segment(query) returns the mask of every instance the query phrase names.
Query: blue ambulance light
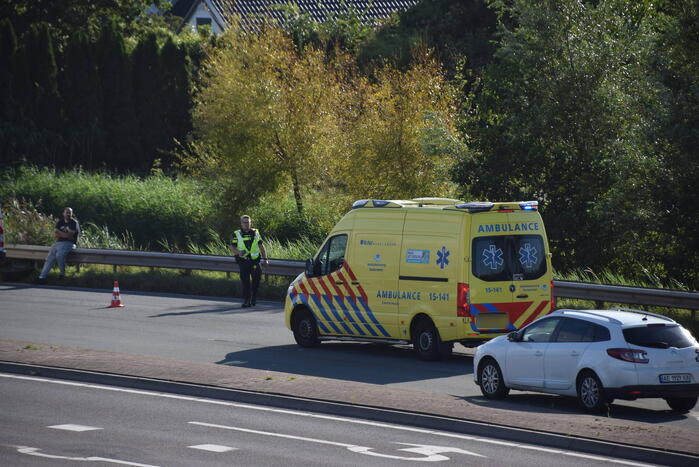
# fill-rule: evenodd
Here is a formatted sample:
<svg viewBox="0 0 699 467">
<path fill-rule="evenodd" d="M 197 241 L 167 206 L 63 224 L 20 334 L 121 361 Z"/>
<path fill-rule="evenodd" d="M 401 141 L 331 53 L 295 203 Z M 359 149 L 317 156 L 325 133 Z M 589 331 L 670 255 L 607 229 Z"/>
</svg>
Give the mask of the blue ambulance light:
<svg viewBox="0 0 699 467">
<path fill-rule="evenodd" d="M 355 201 L 352 205 L 352 209 L 363 207 L 367 204 L 368 200 L 369 199 L 362 199 Z"/>
<path fill-rule="evenodd" d="M 519 203 L 520 209 L 526 211 L 534 211 L 538 210 L 538 201 L 529 201 L 525 202 Z"/>
<path fill-rule="evenodd" d="M 391 201 L 385 200 L 372 200 L 374 207 L 383 207 L 387 206 L 390 202 Z"/>
</svg>

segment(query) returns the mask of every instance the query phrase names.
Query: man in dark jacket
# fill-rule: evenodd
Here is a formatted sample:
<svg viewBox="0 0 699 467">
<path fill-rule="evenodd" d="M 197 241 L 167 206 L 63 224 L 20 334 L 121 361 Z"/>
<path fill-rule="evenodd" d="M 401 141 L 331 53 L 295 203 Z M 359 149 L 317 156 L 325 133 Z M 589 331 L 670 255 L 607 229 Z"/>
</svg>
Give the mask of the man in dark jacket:
<svg viewBox="0 0 699 467">
<path fill-rule="evenodd" d="M 65 278 L 65 259 L 67 255 L 76 246 L 80 233 L 80 228 L 77 219 L 73 219 L 73 209 L 67 206 L 63 211 L 63 218 L 56 223 L 54 231 L 54 235 L 57 240 L 52 246 L 47 257 L 42 271 L 38 278 L 38 283 L 46 283 L 46 278 L 53 265 L 58 262 L 60 272 L 59 279 Z"/>
</svg>

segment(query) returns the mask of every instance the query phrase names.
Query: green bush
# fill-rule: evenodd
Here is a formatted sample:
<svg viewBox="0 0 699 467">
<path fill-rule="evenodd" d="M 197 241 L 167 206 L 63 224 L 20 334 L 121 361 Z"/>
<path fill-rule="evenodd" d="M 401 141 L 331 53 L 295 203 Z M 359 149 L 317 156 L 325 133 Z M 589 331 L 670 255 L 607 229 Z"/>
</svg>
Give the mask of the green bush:
<svg viewBox="0 0 699 467">
<path fill-rule="evenodd" d="M 264 236 L 276 238 L 283 242 L 291 240 L 307 239 L 311 243 L 320 244 L 335 224 L 350 207 L 350 205 L 343 206 L 339 203 L 333 203 L 334 196 L 328 193 L 313 192 L 305 196 L 304 203 L 304 216 L 299 215 L 292 193 L 277 193 L 264 196 L 253 206 L 244 213 L 252 217 L 255 226 Z"/>
<path fill-rule="evenodd" d="M 1 203 L 4 216 L 5 243 L 10 244 L 19 244 L 50 245 L 55 241 L 53 235 L 56 219 L 49 215 L 45 215 L 40 211 L 41 206 L 30 201 L 18 200 L 15 198 L 11 198 Z"/>
<path fill-rule="evenodd" d="M 183 247 L 190 241 L 203 244 L 211 240 L 208 222 L 215 218 L 213 203 L 203 194 L 200 186 L 188 179 L 172 179 L 162 175 L 154 175 L 142 179 L 132 176 L 115 176 L 103 173 L 90 174 L 78 169 L 61 173 L 52 170 L 25 167 L 3 175 L 0 185 L 0 201 L 6 202 L 12 198 L 26 199 L 40 206 L 43 213 L 59 215 L 65 206 L 71 206 L 82 225 L 90 223 L 100 226 L 106 226 L 115 236 L 132 235 L 133 244 L 145 249 L 157 248 L 161 240 Z"/>
</svg>

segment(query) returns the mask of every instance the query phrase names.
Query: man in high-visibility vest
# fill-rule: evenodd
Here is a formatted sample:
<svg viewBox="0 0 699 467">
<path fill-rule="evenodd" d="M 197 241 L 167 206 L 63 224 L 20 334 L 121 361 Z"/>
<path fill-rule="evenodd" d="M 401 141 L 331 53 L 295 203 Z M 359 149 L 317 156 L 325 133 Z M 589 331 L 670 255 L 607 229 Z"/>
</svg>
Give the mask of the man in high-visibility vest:
<svg viewBox="0 0 699 467">
<path fill-rule="evenodd" d="M 267 254 L 258 230 L 252 228 L 252 222 L 250 216 L 246 215 L 241 217 L 241 229 L 235 231 L 231 237 L 231 251 L 236 258 L 239 268 L 244 300 L 242 307 L 248 307 L 255 306 L 257 293 L 261 276 L 260 261 L 268 265 Z"/>
</svg>

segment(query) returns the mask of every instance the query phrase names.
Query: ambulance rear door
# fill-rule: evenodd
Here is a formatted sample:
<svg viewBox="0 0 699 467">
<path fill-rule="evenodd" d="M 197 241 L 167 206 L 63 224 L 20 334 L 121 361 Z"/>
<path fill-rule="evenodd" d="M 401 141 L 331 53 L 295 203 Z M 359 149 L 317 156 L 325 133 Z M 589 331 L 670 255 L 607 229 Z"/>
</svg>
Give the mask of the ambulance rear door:
<svg viewBox="0 0 699 467">
<path fill-rule="evenodd" d="M 471 224 L 471 236 L 465 238 L 470 244 L 465 245 L 466 251 L 470 251 L 470 264 L 471 268 L 469 282 L 469 312 L 471 316 L 470 329 L 466 327 L 466 337 L 473 337 L 482 334 L 501 333 L 514 328 L 511 324 L 509 314 L 512 310 L 513 298 L 513 278 L 511 268 L 512 258 L 507 229 L 502 227 L 508 224 L 508 214 L 492 212 L 473 213 Z"/>
<path fill-rule="evenodd" d="M 512 321 L 513 327 L 517 329 L 552 311 L 551 306 L 551 287 L 552 275 L 550 259 L 548 252 L 546 235 L 541 217 L 537 211 L 516 210 L 508 215 L 511 227 L 515 230 L 510 240 L 511 244 L 513 283 L 513 308 L 519 311 L 518 316 Z"/>
</svg>

